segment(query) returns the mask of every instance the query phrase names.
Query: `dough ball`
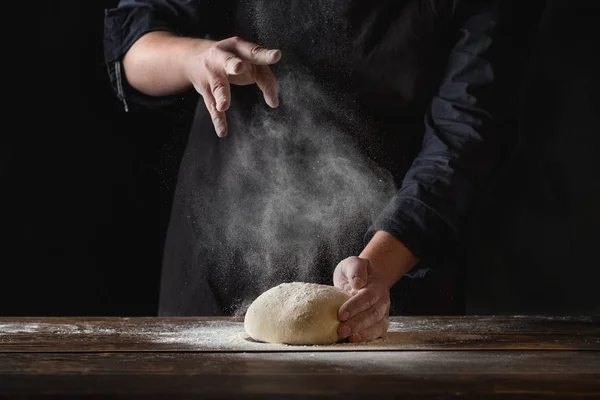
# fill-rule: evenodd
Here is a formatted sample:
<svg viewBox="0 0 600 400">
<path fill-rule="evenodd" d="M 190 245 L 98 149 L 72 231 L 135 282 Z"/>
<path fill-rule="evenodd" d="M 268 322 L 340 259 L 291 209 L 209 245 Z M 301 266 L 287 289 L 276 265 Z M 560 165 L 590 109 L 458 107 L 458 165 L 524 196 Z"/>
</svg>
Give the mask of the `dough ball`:
<svg viewBox="0 0 600 400">
<path fill-rule="evenodd" d="M 292 282 L 294 283 L 284 283 L 267 290 L 254 300 L 246 312 L 244 326 L 246 331 L 253 339 L 264 342 L 303 345 L 331 344 L 340 340 L 337 331 L 340 324 L 338 313 L 340 306 L 348 300 L 349 296 L 344 292 L 333 286 L 308 283 Z"/>
</svg>

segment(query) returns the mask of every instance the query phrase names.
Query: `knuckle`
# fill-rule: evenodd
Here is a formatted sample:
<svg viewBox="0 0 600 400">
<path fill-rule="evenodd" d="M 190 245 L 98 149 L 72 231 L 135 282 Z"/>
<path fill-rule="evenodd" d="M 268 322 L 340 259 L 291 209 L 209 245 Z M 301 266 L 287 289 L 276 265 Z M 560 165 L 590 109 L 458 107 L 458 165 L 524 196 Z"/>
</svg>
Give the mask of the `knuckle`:
<svg viewBox="0 0 600 400">
<path fill-rule="evenodd" d="M 206 58 L 210 60 L 217 56 L 221 51 L 221 50 L 218 45 L 214 45 L 214 46 L 209 47 L 206 52 L 207 57 Z"/>
<path fill-rule="evenodd" d="M 216 105 L 211 101 L 205 101 L 205 103 L 206 107 L 210 114 L 213 119 L 215 118 L 216 110 Z"/>
<path fill-rule="evenodd" d="M 237 43 L 242 42 L 242 38 L 240 36 L 236 35 L 232 37 L 229 40 L 235 43 Z"/>
<path fill-rule="evenodd" d="M 202 58 L 201 63 L 201 65 L 203 68 L 208 70 L 212 68 L 212 63 L 213 57 L 211 52 L 213 51 L 209 49 L 207 52 L 206 56 Z"/>
<path fill-rule="evenodd" d="M 225 59 L 225 65 L 227 65 L 238 57 L 234 56 L 236 55 L 230 54 L 229 54 Z"/>
<path fill-rule="evenodd" d="M 214 92 L 216 92 L 221 91 L 225 89 L 225 85 L 223 81 L 220 79 L 213 79 L 210 83 L 211 90 Z"/>
<path fill-rule="evenodd" d="M 263 47 L 259 45 L 254 45 L 251 49 L 251 55 L 254 57 L 260 56 L 260 54 L 264 52 L 264 47 Z"/>
<path fill-rule="evenodd" d="M 218 116 L 218 111 L 216 107 L 216 104 L 213 98 L 206 96 L 208 97 L 204 97 L 204 101 L 206 108 L 210 115 L 213 120 Z"/>
</svg>

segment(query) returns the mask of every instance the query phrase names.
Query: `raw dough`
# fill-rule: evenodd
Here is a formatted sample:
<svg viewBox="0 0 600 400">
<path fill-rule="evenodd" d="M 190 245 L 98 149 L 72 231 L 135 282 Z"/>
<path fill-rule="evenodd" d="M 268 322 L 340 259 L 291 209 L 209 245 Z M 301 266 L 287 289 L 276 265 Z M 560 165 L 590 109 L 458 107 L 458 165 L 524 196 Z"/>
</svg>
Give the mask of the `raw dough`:
<svg viewBox="0 0 600 400">
<path fill-rule="evenodd" d="M 348 295 L 339 289 L 332 286 L 309 283 L 294 282 L 292 283 L 283 283 L 268 290 L 255 299 L 246 312 L 244 326 L 246 331 L 253 339 L 264 342 L 302 345 L 331 344 L 340 340 L 337 332 L 340 322 L 337 317 L 340 306 L 349 299 Z"/>
</svg>

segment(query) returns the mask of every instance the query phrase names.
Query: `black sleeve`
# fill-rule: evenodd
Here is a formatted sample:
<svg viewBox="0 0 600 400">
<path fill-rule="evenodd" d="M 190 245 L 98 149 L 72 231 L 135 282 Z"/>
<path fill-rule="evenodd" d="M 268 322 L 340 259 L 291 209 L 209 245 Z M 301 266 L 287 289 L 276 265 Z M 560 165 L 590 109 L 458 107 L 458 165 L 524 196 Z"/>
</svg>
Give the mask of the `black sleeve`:
<svg viewBox="0 0 600 400">
<path fill-rule="evenodd" d="M 433 97 L 425 119 L 425 132 L 421 150 L 406 174 L 400 189 L 372 226 L 370 234 L 380 230 L 388 232 L 400 240 L 418 257 L 435 256 L 440 252 L 453 251 L 476 200 L 498 168 L 511 154 L 517 143 L 517 130 L 514 125 L 517 99 L 519 70 L 524 68 L 523 52 L 512 46 L 524 46 L 525 39 L 517 37 L 510 21 L 512 10 L 503 8 L 509 1 L 478 2 L 478 9 L 466 8 L 461 11 L 466 14 L 457 30 L 459 35 L 449 55 L 446 70 L 437 94 Z"/>
<path fill-rule="evenodd" d="M 144 95 L 127 84 L 123 71 L 121 61 L 123 57 L 132 45 L 144 34 L 154 31 L 170 31 L 182 36 L 191 37 L 213 37 L 217 38 L 229 29 L 229 13 L 232 1 L 223 0 L 214 1 L 208 0 L 121 0 L 115 8 L 106 10 L 104 24 L 104 51 L 105 61 L 112 86 L 115 92 L 124 105 L 127 111 L 129 104 L 137 104 L 146 107 L 155 108 L 170 105 L 185 96 L 183 95 L 175 96 L 155 97 Z"/>
</svg>

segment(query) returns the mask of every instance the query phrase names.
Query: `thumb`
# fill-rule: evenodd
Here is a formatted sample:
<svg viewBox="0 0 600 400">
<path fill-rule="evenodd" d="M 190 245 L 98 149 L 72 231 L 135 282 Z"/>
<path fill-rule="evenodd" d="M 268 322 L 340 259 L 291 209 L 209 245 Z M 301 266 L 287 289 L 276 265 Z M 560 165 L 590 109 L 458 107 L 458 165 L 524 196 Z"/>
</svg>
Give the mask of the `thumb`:
<svg viewBox="0 0 600 400">
<path fill-rule="evenodd" d="M 345 261 L 343 268 L 343 272 L 347 279 L 353 289 L 358 291 L 367 285 L 368 279 L 368 272 L 369 260 L 356 257 L 350 257 Z"/>
</svg>

